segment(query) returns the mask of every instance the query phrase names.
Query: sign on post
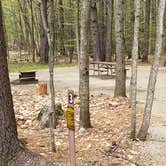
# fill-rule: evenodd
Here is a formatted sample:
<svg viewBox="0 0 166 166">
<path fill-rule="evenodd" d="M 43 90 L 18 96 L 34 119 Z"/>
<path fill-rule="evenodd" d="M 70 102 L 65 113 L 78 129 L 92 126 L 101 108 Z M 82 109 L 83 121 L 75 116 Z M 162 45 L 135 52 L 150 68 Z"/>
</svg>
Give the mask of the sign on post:
<svg viewBox="0 0 166 166">
<path fill-rule="evenodd" d="M 69 147 L 70 161 L 70 165 L 72 166 L 76 166 L 75 153 L 75 135 L 74 131 L 75 133 L 74 129 L 75 131 L 74 115 L 74 92 L 73 90 L 69 90 L 68 93 L 68 106 L 66 112 L 67 128 L 68 126 L 69 132 Z"/>
</svg>

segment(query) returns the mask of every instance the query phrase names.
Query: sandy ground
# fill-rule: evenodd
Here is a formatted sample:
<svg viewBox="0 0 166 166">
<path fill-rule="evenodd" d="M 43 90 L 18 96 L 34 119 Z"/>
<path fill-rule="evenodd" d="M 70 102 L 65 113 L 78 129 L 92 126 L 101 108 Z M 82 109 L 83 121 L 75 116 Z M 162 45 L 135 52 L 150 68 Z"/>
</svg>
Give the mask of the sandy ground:
<svg viewBox="0 0 166 166">
<path fill-rule="evenodd" d="M 137 145 L 140 150 L 140 158 L 144 163 L 145 166 L 165 166 L 166 164 L 166 121 L 166 68 L 160 68 L 158 75 L 158 78 L 156 87 L 154 103 L 152 113 L 152 117 L 148 140 Z M 79 80 L 78 67 L 70 67 L 66 68 L 55 68 L 55 89 L 72 89 L 78 92 Z M 101 94 L 101 93 L 106 94 L 113 96 L 114 92 L 115 81 L 113 78 L 109 79 L 102 78 L 96 77 L 90 77 L 90 93 L 94 95 Z M 146 91 L 148 82 L 150 67 L 146 67 L 140 66 L 138 69 L 138 102 L 143 108 L 145 103 L 146 95 Z M 37 72 L 37 78 L 41 81 L 49 81 L 49 75 L 48 70 L 41 70 Z M 127 75 L 128 77 L 126 84 L 127 84 L 127 93 L 128 95 L 131 71 L 128 71 Z M 18 79 L 18 73 L 11 73 L 10 76 L 11 81 Z"/>
</svg>

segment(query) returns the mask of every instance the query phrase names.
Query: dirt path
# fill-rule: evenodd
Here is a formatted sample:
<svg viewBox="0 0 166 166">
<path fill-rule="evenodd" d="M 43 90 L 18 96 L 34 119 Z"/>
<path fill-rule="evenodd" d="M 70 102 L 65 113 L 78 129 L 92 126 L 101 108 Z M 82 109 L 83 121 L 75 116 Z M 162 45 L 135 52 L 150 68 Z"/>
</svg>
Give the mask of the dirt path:
<svg viewBox="0 0 166 166">
<path fill-rule="evenodd" d="M 140 149 L 140 158 L 146 166 L 166 166 L 166 152 L 165 154 L 166 148 L 166 106 L 166 68 L 160 68 L 158 76 L 158 79 L 156 87 L 155 97 L 152 114 L 151 126 L 149 130 L 149 137 L 147 141 L 138 145 Z M 74 89 L 78 93 L 79 82 L 78 67 L 70 67 L 66 68 L 59 68 L 55 69 L 55 89 Z M 113 96 L 115 80 L 113 79 L 103 79 L 95 77 L 90 77 L 90 90 L 91 94 L 96 95 L 101 93 L 106 94 Z M 148 80 L 149 75 L 150 67 L 138 67 L 138 103 L 144 106 L 146 96 L 146 92 Z M 40 81 L 48 81 L 49 77 L 48 70 L 41 70 L 37 72 L 37 76 Z M 18 73 L 13 73 L 15 74 L 10 74 L 11 81 L 17 79 L 18 79 Z M 130 79 L 127 79 L 127 92 L 129 89 L 129 85 Z M 130 70 L 127 74 L 128 77 L 130 77 Z"/>
</svg>

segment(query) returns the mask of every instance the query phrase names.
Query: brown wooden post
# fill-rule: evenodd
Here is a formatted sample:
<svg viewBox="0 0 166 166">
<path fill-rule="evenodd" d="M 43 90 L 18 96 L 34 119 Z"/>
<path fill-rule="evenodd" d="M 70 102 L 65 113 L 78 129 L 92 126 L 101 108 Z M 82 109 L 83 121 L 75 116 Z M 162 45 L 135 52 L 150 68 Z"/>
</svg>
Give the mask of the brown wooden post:
<svg viewBox="0 0 166 166">
<path fill-rule="evenodd" d="M 75 131 L 74 116 L 74 92 L 73 90 L 69 90 L 68 93 L 68 105 L 66 113 L 67 126 L 69 130 L 69 148 L 70 162 L 70 166 L 76 166 L 75 153 Z"/>
</svg>

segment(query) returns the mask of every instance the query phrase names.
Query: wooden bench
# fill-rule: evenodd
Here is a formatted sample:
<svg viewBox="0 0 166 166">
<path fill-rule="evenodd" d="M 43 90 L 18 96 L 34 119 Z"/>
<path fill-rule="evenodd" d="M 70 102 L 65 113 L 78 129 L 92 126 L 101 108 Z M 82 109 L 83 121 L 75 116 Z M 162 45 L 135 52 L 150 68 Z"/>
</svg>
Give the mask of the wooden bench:
<svg viewBox="0 0 166 166">
<path fill-rule="evenodd" d="M 89 68 L 89 70 L 93 71 L 93 74 L 94 76 L 96 71 L 98 74 L 99 75 L 102 73 L 106 72 L 108 76 L 108 69 L 104 69 L 98 68 L 100 69 L 94 68 Z"/>
<path fill-rule="evenodd" d="M 28 72 L 20 72 L 19 77 L 20 82 L 26 82 L 33 81 L 31 82 L 36 81 L 34 82 L 38 81 L 36 78 L 36 71 L 32 71 Z"/>
<path fill-rule="evenodd" d="M 112 62 L 110 65 L 110 63 L 100 62 L 92 62 L 90 67 L 89 70 L 93 71 L 93 75 L 95 75 L 97 71 L 97 75 L 101 75 L 102 73 L 108 75 L 106 76 L 110 75 L 114 75 L 115 73 L 115 68 L 114 63 L 112 66 Z"/>
</svg>

